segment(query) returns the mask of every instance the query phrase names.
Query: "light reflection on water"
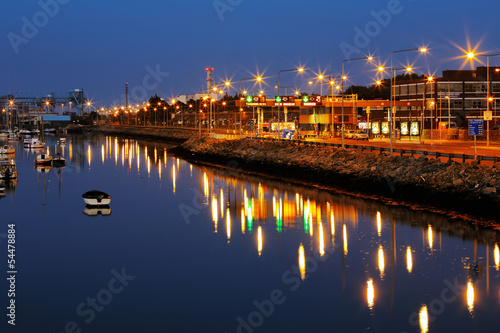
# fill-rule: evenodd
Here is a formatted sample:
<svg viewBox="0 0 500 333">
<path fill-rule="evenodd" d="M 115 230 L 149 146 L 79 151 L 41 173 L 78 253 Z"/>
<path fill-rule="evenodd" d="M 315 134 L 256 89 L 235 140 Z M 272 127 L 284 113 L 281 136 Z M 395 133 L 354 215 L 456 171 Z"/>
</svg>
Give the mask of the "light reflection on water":
<svg viewBox="0 0 500 333">
<path fill-rule="evenodd" d="M 43 203 L 48 202 L 42 213 L 47 216 L 68 203 L 68 198 L 84 192 L 82 184 L 98 179 L 109 187 L 113 197 L 111 205 L 114 214 L 97 217 L 107 224 L 120 223 L 124 229 L 138 222 L 145 229 L 137 243 L 128 240 L 127 246 L 114 240 L 106 239 L 110 250 L 112 245 L 125 249 L 130 246 L 140 254 L 152 245 L 161 254 L 155 264 L 178 260 L 176 285 L 159 283 L 148 269 L 120 254 L 110 255 L 110 270 L 118 262 L 147 273 L 145 279 L 168 295 L 171 302 L 184 304 L 194 288 L 202 295 L 200 304 L 189 313 L 196 318 L 203 311 L 224 313 L 207 331 L 237 331 L 237 317 L 248 318 L 254 299 L 263 300 L 272 289 L 290 290 L 282 275 L 291 267 L 304 286 L 300 292 L 287 294 L 288 301 L 263 323 L 262 331 L 276 331 L 286 317 L 289 332 L 309 327 L 313 331 L 331 327 L 342 327 L 347 331 L 403 331 L 440 332 L 451 325 L 456 332 L 467 332 L 472 327 L 496 328 L 491 313 L 500 310 L 500 290 L 498 234 L 494 231 L 482 230 L 438 216 L 380 204 L 231 171 L 195 165 L 168 155 L 165 145 L 106 136 L 87 139 L 74 136 L 61 151 L 68 160 L 68 166 L 57 174 L 63 178 L 49 178 L 55 170 L 43 169 L 44 175 L 32 169 L 32 152 L 21 150 L 16 155 L 22 189 L 14 186 L 0 202 L 1 211 L 13 210 L 8 219 L 16 219 L 23 202 L 37 201 L 41 191 Z M 192 265 L 204 267 L 204 276 L 219 276 L 221 281 L 210 280 L 212 286 L 204 288 L 203 278 L 197 281 L 199 288 L 187 283 L 191 276 L 181 274 Z M 188 317 L 183 311 L 169 308 L 173 315 L 169 318 L 174 328 Z M 462 287 L 442 301 L 443 289 L 450 288 L 445 281 L 456 281 Z M 310 314 L 311 320 L 304 324 L 289 316 L 300 309 Z M 111 185 L 120 183 L 120 189 L 130 186 L 134 199 L 122 204 L 126 197 Z M 89 217 L 78 216 L 74 225 L 90 233 Z M 123 302 L 131 304 L 142 299 L 140 285 L 136 296 L 123 295 Z M 204 258 L 213 266 L 203 264 L 195 257 L 209 255 L 215 250 L 221 259 Z M 53 204 L 51 182 L 58 182 L 59 204 Z M 213 290 L 224 302 L 203 301 Z M 343 310 L 341 317 L 324 313 L 325 308 Z M 151 234 L 162 234 L 158 229 L 168 228 L 169 232 L 159 241 Z M 163 319 L 153 311 L 148 320 L 159 323 Z M 187 215 L 180 215 L 179 208 L 182 203 L 188 206 Z M 156 307 L 166 306 L 161 299 L 156 299 Z M 178 249 L 169 246 L 178 237 Z M 156 223 L 167 220 L 171 223 L 161 227 Z M 84 206 L 71 203 L 70 208 L 79 207 L 81 212 Z M 181 296 L 171 289 L 186 290 Z M 444 310 L 435 308 L 438 303 L 444 303 Z M 237 284 L 252 286 L 248 291 Z M 305 303 L 310 304 L 307 310 L 301 309 Z M 229 301 L 233 294 L 238 295 L 236 300 Z M 176 252 L 177 260 L 168 256 Z M 140 220 L 133 220 L 127 215 L 133 215 Z M 453 295 L 456 300 L 445 303 Z M 94 326 L 93 331 L 98 332 L 102 329 Z M 56 147 L 52 144 L 49 149 L 54 152 Z M 55 330 L 59 327 L 46 327 Z"/>
</svg>

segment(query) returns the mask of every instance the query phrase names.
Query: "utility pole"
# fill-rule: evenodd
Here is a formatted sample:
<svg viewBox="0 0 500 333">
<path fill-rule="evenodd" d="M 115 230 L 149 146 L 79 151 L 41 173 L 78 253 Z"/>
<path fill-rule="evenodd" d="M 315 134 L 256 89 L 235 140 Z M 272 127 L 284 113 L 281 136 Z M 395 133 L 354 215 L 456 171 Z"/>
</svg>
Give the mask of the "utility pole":
<svg viewBox="0 0 500 333">
<path fill-rule="evenodd" d="M 127 109 L 129 104 L 128 101 L 128 81 L 125 85 L 125 89 L 126 103 L 125 108 Z"/>
</svg>

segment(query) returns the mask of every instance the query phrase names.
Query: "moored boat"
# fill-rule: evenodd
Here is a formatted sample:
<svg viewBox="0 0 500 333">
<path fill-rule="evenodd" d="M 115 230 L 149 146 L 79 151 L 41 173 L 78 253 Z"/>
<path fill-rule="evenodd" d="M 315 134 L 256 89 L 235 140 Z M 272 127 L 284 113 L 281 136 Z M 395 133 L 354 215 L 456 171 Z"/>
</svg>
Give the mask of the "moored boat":
<svg viewBox="0 0 500 333">
<path fill-rule="evenodd" d="M 96 190 L 92 190 L 83 194 L 82 196 L 84 199 L 85 204 L 89 206 L 106 206 L 110 204 L 111 196 L 108 194 L 104 192 Z"/>
<path fill-rule="evenodd" d="M 31 133 L 31 131 L 25 129 L 21 129 L 18 134 L 20 135 L 24 135 L 24 136 L 32 134 Z"/>
<path fill-rule="evenodd" d="M 34 159 L 35 165 L 51 165 L 53 158 L 48 154 L 40 154 Z"/>
<path fill-rule="evenodd" d="M 15 152 L 15 147 L 12 145 L 5 145 L 1 147 L 0 148 L 0 153 L 3 154 L 14 154 Z"/>
<path fill-rule="evenodd" d="M 45 143 L 36 138 L 31 138 L 33 139 L 25 139 L 24 142 L 24 147 L 27 148 L 44 148 L 45 144 Z"/>
<path fill-rule="evenodd" d="M 10 161 L 1 161 L 0 164 L 0 179 L 8 180 L 12 179 L 16 179 L 18 174 L 15 162 L 12 160 Z"/>
</svg>

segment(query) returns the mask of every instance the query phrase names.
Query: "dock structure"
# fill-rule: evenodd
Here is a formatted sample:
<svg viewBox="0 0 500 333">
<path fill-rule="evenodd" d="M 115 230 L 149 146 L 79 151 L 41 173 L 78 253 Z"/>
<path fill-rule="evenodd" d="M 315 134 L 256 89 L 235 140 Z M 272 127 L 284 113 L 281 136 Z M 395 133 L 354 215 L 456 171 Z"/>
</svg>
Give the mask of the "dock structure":
<svg viewBox="0 0 500 333">
<path fill-rule="evenodd" d="M 29 121 L 30 115 L 37 113 L 55 114 L 57 107 L 64 114 L 70 115 L 73 114 L 80 116 L 84 113 L 84 108 L 87 102 L 83 89 L 74 89 L 65 94 L 61 93 L 30 93 L 8 92 L 0 92 L 0 110 L 4 113 L 8 113 L 12 119 L 17 119 L 21 121 Z"/>
</svg>

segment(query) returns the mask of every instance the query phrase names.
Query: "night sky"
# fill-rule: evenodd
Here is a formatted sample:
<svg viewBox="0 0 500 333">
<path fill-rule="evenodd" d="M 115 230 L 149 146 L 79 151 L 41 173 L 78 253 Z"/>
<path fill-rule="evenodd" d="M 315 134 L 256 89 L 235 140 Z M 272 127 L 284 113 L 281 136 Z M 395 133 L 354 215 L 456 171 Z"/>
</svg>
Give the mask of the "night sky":
<svg viewBox="0 0 500 333">
<path fill-rule="evenodd" d="M 0 73 L 0 93 L 48 94 L 53 92 L 65 97 L 70 89 L 82 88 L 96 105 L 113 105 L 124 102 L 124 85 L 128 81 L 131 102 L 140 102 L 155 94 L 166 99 L 181 94 L 194 94 L 206 87 L 206 67 L 213 67 L 215 84 L 230 79 L 233 83 L 230 93 L 234 95 L 239 88 L 239 80 L 259 74 L 265 76 L 264 91 L 274 97 L 278 71 L 304 65 L 306 73 L 281 73 L 281 86 L 296 86 L 302 91 L 312 92 L 306 83 L 320 72 L 339 76 L 343 59 L 374 55 L 376 64 L 390 65 L 391 51 L 427 46 L 430 52 L 424 56 L 414 52 L 394 54 L 394 68 L 412 64 L 418 74 L 441 75 L 442 70 L 472 67 L 461 56 L 470 48 L 479 52 L 500 53 L 498 34 L 500 30 L 500 1 L 484 0 L 466 2 L 448 0 L 320 1 L 206 0 L 161 1 L 157 0 L 134 1 L 126 0 L 51 0 L 33 1 L 3 0 L 0 19 L 2 29 L 0 47 L 2 58 Z M 344 64 L 351 84 L 372 84 L 376 77 L 375 64 L 357 61 Z M 252 81 L 246 81 L 243 88 L 251 90 Z M 491 65 L 500 64 L 499 58 L 491 58 Z"/>
</svg>

